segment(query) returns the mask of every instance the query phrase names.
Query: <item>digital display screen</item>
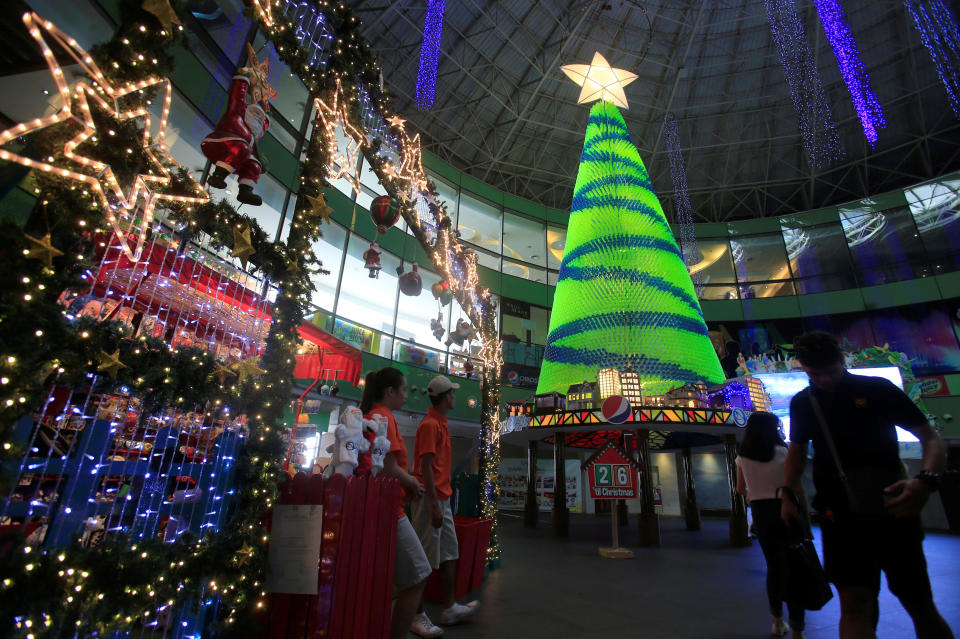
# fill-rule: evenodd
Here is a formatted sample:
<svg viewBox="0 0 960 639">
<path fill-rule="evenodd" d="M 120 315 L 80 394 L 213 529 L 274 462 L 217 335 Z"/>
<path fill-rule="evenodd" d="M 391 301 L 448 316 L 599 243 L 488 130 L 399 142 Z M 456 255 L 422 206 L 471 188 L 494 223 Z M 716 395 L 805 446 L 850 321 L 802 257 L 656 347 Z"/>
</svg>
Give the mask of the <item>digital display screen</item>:
<svg viewBox="0 0 960 639">
<path fill-rule="evenodd" d="M 792 397 L 800 391 L 809 386 L 809 380 L 805 372 L 785 372 L 783 373 L 759 373 L 751 376 L 762 381 L 771 400 L 771 411 L 779 417 L 783 425 L 784 434 L 789 441 L 790 429 L 790 421 L 789 408 Z M 904 389 L 899 367 L 880 367 L 878 368 L 865 368 L 847 369 L 851 374 L 875 377 L 883 377 L 891 382 L 899 388 Z M 909 432 L 897 427 L 898 441 L 903 442 L 918 442 L 917 438 Z"/>
</svg>

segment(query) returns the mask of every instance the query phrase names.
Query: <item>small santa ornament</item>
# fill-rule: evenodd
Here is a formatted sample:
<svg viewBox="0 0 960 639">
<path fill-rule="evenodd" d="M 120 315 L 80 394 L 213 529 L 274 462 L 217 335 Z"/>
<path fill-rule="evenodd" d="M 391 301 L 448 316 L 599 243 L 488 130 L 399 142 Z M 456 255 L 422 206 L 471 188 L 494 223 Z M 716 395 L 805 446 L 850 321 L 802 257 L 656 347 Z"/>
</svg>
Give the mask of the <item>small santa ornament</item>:
<svg viewBox="0 0 960 639">
<path fill-rule="evenodd" d="M 226 189 L 226 178 L 233 173 L 237 173 L 239 185 L 237 199 L 242 203 L 257 206 L 262 204 L 262 197 L 252 191 L 263 171 L 254 145 L 263 135 L 269 126 L 269 99 L 276 97 L 277 93 L 267 81 L 269 74 L 269 59 L 259 63 L 252 47 L 248 44 L 249 67 L 242 67 L 232 79 L 227 109 L 212 133 L 201 141 L 201 151 L 215 165 L 214 172 L 207 178 L 207 184 L 218 189 Z M 247 105 L 247 94 L 250 93 L 253 101 Z"/>
<path fill-rule="evenodd" d="M 365 261 L 364 267 L 368 270 L 369 278 L 378 278 L 379 273 L 382 268 L 380 260 L 381 251 L 377 243 L 375 241 L 370 243 L 368 250 L 364 252 L 362 256 Z"/>
</svg>

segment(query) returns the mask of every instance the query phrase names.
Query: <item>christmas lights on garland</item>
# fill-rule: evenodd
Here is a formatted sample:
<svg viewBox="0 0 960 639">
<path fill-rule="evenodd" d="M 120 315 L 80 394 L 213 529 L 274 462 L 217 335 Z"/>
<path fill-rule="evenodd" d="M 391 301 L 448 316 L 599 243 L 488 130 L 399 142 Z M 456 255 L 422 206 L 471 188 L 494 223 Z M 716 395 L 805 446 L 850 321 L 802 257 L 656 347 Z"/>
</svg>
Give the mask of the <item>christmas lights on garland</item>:
<svg viewBox="0 0 960 639">
<path fill-rule="evenodd" d="M 960 119 L 960 26 L 947 5 L 943 0 L 904 0 L 905 5 L 922 40 L 929 52 L 948 95 L 952 109 L 955 115 Z"/>
</svg>

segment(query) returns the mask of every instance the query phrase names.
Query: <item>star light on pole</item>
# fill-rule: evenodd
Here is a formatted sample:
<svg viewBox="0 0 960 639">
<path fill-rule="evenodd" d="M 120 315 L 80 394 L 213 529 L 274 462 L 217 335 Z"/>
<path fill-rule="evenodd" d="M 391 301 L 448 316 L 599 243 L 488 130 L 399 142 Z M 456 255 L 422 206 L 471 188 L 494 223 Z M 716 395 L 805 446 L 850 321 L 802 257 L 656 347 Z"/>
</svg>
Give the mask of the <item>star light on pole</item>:
<svg viewBox="0 0 960 639">
<path fill-rule="evenodd" d="M 590 64 L 573 64 L 561 66 L 561 70 L 572 80 L 582 87 L 578 100 L 579 104 L 589 103 L 599 100 L 609 102 L 626 110 L 628 106 L 623 88 L 639 77 L 631 72 L 621 69 L 612 68 L 608 62 L 599 52 L 595 52 L 593 59 Z"/>
</svg>

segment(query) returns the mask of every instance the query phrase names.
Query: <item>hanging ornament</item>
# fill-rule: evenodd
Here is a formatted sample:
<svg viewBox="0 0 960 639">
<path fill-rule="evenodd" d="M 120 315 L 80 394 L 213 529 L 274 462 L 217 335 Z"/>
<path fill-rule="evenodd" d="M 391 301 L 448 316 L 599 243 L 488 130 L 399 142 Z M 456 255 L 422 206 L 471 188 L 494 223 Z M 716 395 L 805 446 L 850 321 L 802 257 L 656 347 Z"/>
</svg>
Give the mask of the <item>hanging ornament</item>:
<svg viewBox="0 0 960 639">
<path fill-rule="evenodd" d="M 61 251 L 52 246 L 51 241 L 51 235 L 48 233 L 39 240 L 25 233 L 24 236 L 33 246 L 29 249 L 25 249 L 24 254 L 27 259 L 36 259 L 41 260 L 48 269 L 52 269 L 52 258 L 64 255 Z"/>
<path fill-rule="evenodd" d="M 119 349 L 116 349 L 113 354 L 102 351 L 100 361 L 97 370 L 98 373 L 107 373 L 115 381 L 120 368 L 127 368 L 119 359 Z"/>
<path fill-rule="evenodd" d="M 268 100 L 278 95 L 267 80 L 269 73 L 269 58 L 259 63 L 253 50 L 248 43 L 248 66 L 241 68 L 231 81 L 227 109 L 213 132 L 201 141 L 201 151 L 215 166 L 214 172 L 207 178 L 207 184 L 221 190 L 227 187 L 226 178 L 236 172 L 238 179 L 237 201 L 257 207 L 262 204 L 262 197 L 252 191 L 262 172 L 256 145 L 270 125 L 270 118 L 267 114 L 270 109 Z M 253 102 L 247 104 L 248 91 Z"/>
<path fill-rule="evenodd" d="M 443 317 L 442 312 L 438 312 L 437 318 L 431 320 L 431 330 L 434 336 L 438 341 L 442 341 L 445 331 L 443 324 Z"/>
<path fill-rule="evenodd" d="M 379 273 L 382 268 L 380 261 L 380 256 L 382 252 L 376 242 L 371 242 L 368 250 L 364 252 L 362 257 L 365 261 L 364 268 L 368 269 L 368 274 L 370 279 L 378 278 Z"/>
<path fill-rule="evenodd" d="M 182 23 L 174 10 L 171 6 L 169 0 L 144 0 L 140 7 L 145 11 L 155 16 L 163 28 L 168 31 L 172 31 L 173 25 L 181 25 Z"/>
<path fill-rule="evenodd" d="M 413 262 L 411 271 L 407 273 L 403 273 L 403 265 L 397 267 L 397 273 L 399 277 L 399 287 L 401 292 L 408 296 L 419 296 L 422 291 L 422 280 L 418 270 L 417 262 Z"/>
<path fill-rule="evenodd" d="M 216 362 L 216 368 L 211 375 L 216 378 L 221 386 L 224 384 L 229 377 L 236 376 L 236 373 L 228 367 Z"/>
<path fill-rule="evenodd" d="M 400 204 L 398 200 L 389 196 L 385 195 L 374 199 L 370 207 L 370 212 L 371 218 L 376 226 L 379 234 L 385 234 L 388 228 L 392 227 L 396 224 L 400 217 Z"/>
<path fill-rule="evenodd" d="M 258 377 L 268 372 L 259 366 L 260 358 L 261 357 L 257 356 L 244 359 L 234 364 L 233 369 L 236 373 L 238 377 L 238 381 L 241 385 L 250 377 Z"/>
<path fill-rule="evenodd" d="M 244 566 L 250 563 L 254 554 L 254 549 L 251 545 L 247 544 L 238 551 L 235 559 L 238 565 Z"/>
<path fill-rule="evenodd" d="M 470 374 L 475 370 L 475 366 L 469 358 L 464 360 L 463 369 L 465 373 Z"/>
<path fill-rule="evenodd" d="M 475 332 L 472 326 L 468 321 L 462 319 L 458 320 L 456 329 L 449 334 L 447 338 L 446 345 L 449 346 L 453 343 L 461 347 L 466 343 L 468 344 L 473 340 Z"/>
<path fill-rule="evenodd" d="M 325 201 L 324 195 L 321 191 L 316 198 L 307 194 L 305 197 L 309 204 L 304 213 L 306 216 L 311 218 L 319 215 L 324 222 L 330 224 L 330 220 L 329 215 L 333 210 Z"/>
<path fill-rule="evenodd" d="M 439 300 L 440 304 L 444 306 L 449 304 L 452 300 L 453 296 L 449 285 L 444 279 L 431 286 L 431 291 L 435 299 Z"/>
<path fill-rule="evenodd" d="M 247 267 L 248 258 L 256 253 L 256 250 L 252 247 L 250 229 L 248 225 L 241 229 L 234 227 L 234 248 L 231 253 L 231 256 L 240 258 L 244 271 Z"/>
</svg>

